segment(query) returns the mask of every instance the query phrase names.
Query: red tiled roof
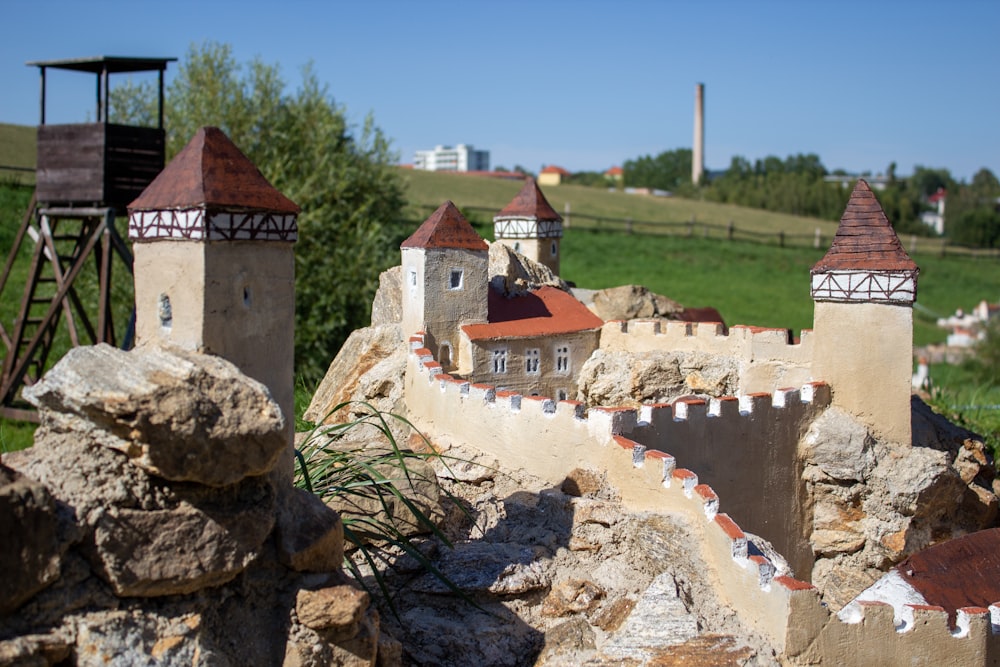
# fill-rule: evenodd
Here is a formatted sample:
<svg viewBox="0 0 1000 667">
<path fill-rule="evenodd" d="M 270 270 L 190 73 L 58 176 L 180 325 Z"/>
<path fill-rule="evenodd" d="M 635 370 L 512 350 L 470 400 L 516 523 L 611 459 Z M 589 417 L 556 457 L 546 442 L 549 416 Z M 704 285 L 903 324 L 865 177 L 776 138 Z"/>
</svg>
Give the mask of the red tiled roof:
<svg viewBox="0 0 1000 667">
<path fill-rule="evenodd" d="M 142 193 L 128 207 L 130 211 L 182 209 L 201 207 L 248 210 L 287 214 L 300 212 L 300 208 L 271 185 L 256 167 L 220 129 L 213 127 L 202 127 L 195 135 Z"/>
<path fill-rule="evenodd" d="M 917 266 L 905 251 L 883 210 L 867 183 L 860 178 L 852 193 L 831 246 L 823 258 L 812 267 L 812 273 L 841 270 L 871 270 L 916 271 Z"/>
<path fill-rule="evenodd" d="M 569 171 L 565 169 L 558 166 L 553 165 L 549 165 L 541 170 L 541 173 L 552 173 L 559 174 L 563 176 L 568 176 L 573 175 Z"/>
<path fill-rule="evenodd" d="M 561 222 L 562 218 L 551 206 L 533 178 L 528 178 L 521 189 L 510 203 L 502 209 L 496 217 L 518 217 L 533 218 L 539 220 L 552 220 Z"/>
<path fill-rule="evenodd" d="M 938 544 L 910 556 L 894 568 L 904 580 L 922 595 L 928 604 L 943 607 L 953 619 L 957 608 L 972 606 L 986 607 L 1000 599 L 1000 527 L 976 532 Z"/>
<path fill-rule="evenodd" d="M 936 203 L 942 199 L 946 199 L 947 195 L 947 191 L 943 188 L 939 188 L 936 192 L 928 197 L 928 203 Z"/>
<path fill-rule="evenodd" d="M 623 171 L 622 167 L 618 166 L 613 166 L 606 171 L 604 175 L 610 176 L 614 176 L 623 175 Z"/>
<path fill-rule="evenodd" d="M 443 203 L 414 233 L 401 244 L 401 248 L 445 248 L 466 249 L 480 251 L 488 251 L 488 245 L 476 232 L 452 202 L 448 200 Z"/>
<path fill-rule="evenodd" d="M 488 298 L 488 324 L 467 324 L 461 328 L 472 341 L 495 338 L 520 338 L 563 334 L 596 329 L 603 325 L 603 321 L 570 294 L 552 286 L 544 286 L 527 294 L 509 298 L 491 288 Z"/>
</svg>

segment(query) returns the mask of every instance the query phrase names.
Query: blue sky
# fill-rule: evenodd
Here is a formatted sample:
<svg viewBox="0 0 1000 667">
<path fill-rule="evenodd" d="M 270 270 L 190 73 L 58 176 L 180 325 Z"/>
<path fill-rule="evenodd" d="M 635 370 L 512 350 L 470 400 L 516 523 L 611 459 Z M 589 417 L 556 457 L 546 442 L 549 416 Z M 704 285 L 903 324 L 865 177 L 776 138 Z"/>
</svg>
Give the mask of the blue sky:
<svg viewBox="0 0 1000 667">
<path fill-rule="evenodd" d="M 556 164 L 572 170 L 601 170 L 632 157 L 692 145 L 694 90 L 699 81 L 706 85 L 706 163 L 709 168 L 724 168 L 735 154 L 752 159 L 803 152 L 816 152 L 828 169 L 881 172 L 894 160 L 901 175 L 918 165 L 945 168 L 966 181 L 982 166 L 1000 173 L 1000 1 L 765 2 L 708 0 L 703 2 L 558 0 L 306 2 L 211 1 L 5 0 L 0 45 L 0 122 L 37 124 L 38 74 L 25 61 L 100 55 L 183 57 L 191 45 L 209 40 L 230 44 L 239 62 L 256 57 L 279 64 L 291 90 L 296 86 L 302 66 L 311 61 L 333 96 L 357 124 L 370 111 L 406 163 L 417 149 L 465 142 L 490 151 L 493 166 Z M 50 74 L 48 122 L 80 122 L 93 110 L 93 79 L 86 74 Z"/>
</svg>

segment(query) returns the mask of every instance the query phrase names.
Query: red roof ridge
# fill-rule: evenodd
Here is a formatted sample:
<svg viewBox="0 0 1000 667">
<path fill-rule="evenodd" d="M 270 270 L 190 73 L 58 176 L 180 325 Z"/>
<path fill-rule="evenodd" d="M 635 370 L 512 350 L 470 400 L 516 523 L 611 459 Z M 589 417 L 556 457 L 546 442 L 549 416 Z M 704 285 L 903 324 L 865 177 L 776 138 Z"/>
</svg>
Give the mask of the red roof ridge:
<svg viewBox="0 0 1000 667">
<path fill-rule="evenodd" d="M 401 244 L 400 248 L 443 248 L 464 249 L 480 251 L 488 251 L 488 245 L 476 232 L 450 199 L 446 200 L 438 209 L 427 218 L 416 231 Z"/>
<path fill-rule="evenodd" d="M 850 197 L 830 248 L 823 258 L 812 267 L 812 273 L 845 270 L 917 271 L 917 266 L 905 251 L 876 197 L 865 180 L 859 179 Z"/>
<path fill-rule="evenodd" d="M 554 165 L 548 165 L 542 169 L 540 173 L 554 173 L 559 174 L 565 176 L 569 176 L 573 174 L 571 172 L 561 167 Z"/>
<path fill-rule="evenodd" d="M 514 217 L 533 218 L 537 220 L 549 220 L 562 222 L 562 218 L 551 206 L 538 186 L 534 178 L 528 178 L 513 200 L 498 213 L 496 217 Z"/>
<path fill-rule="evenodd" d="M 141 194 L 128 207 L 130 211 L 188 209 L 197 207 L 248 210 L 297 215 L 301 210 L 296 204 L 272 186 L 259 170 L 221 130 L 215 127 L 202 127 Z"/>
<path fill-rule="evenodd" d="M 564 334 L 597 329 L 603 326 L 603 321 L 572 295 L 553 286 L 542 286 L 528 293 L 508 298 L 498 291 L 491 289 L 488 294 L 489 302 L 489 323 L 463 325 L 462 329 L 472 341 L 493 338 L 524 338 Z"/>
</svg>

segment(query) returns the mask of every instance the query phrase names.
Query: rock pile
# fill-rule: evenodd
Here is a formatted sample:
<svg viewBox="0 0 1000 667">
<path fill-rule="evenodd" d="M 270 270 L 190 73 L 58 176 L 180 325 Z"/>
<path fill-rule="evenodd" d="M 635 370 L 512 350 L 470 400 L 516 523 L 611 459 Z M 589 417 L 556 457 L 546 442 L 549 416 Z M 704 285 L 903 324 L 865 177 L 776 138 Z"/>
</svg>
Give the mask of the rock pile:
<svg viewBox="0 0 1000 667">
<path fill-rule="evenodd" d="M 248 378 L 223 359 L 185 352 L 145 349 L 126 353 L 107 346 L 73 349 L 43 380 L 24 392 L 39 408 L 42 421 L 33 448 L 4 456 L 0 469 L 0 558 L 7 574 L 0 584 L 0 665 L 131 665 L 141 655 L 160 665 L 216 664 L 373 665 L 380 638 L 378 619 L 365 594 L 348 585 L 342 572 L 343 529 L 338 515 L 310 494 L 292 488 L 286 477 L 273 474 L 288 446 L 282 414 L 264 386 Z M 382 636 L 384 664 L 392 664 L 399 647 Z"/>
</svg>

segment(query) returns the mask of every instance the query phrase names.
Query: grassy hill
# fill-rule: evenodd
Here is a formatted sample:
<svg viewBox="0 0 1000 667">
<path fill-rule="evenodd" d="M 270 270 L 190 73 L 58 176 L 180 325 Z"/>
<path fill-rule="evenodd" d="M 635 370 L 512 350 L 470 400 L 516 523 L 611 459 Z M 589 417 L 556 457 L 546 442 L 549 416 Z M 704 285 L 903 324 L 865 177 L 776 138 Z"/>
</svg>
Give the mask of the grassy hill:
<svg viewBox="0 0 1000 667">
<path fill-rule="evenodd" d="M 36 162 L 36 128 L 32 126 L 25 126 L 0 123 L 0 182 L 29 183 L 34 183 L 34 174 L 9 167 L 29 168 L 34 169 Z"/>
</svg>

